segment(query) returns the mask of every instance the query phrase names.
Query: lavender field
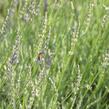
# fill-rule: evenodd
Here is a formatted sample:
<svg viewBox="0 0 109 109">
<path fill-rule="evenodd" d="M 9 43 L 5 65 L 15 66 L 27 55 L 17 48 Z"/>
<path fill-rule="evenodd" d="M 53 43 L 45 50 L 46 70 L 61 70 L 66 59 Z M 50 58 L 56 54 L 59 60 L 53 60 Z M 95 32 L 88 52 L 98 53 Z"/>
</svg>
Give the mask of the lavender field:
<svg viewBox="0 0 109 109">
<path fill-rule="evenodd" d="M 109 109 L 109 0 L 0 0 L 0 109 Z"/>
</svg>

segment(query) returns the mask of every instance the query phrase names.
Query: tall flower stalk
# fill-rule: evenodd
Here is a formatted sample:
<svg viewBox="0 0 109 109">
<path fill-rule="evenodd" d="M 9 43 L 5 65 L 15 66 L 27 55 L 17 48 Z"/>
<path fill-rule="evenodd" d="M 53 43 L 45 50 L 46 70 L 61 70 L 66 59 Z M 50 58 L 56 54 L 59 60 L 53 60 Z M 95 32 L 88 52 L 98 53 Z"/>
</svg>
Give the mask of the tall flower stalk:
<svg viewBox="0 0 109 109">
<path fill-rule="evenodd" d="M 18 30 L 17 33 L 17 34 L 14 46 L 13 47 L 11 55 L 8 60 L 7 65 L 7 69 L 6 73 L 7 77 L 7 84 L 9 88 L 9 98 L 11 101 L 13 108 L 14 109 L 16 109 L 16 103 L 15 99 L 16 95 L 15 81 L 16 75 L 15 67 L 19 62 L 19 54 L 20 40 L 20 35 Z"/>
<path fill-rule="evenodd" d="M 12 20 L 14 16 L 16 9 L 16 8 L 18 4 L 19 0 L 12 0 L 10 7 L 8 10 L 7 15 L 3 23 L 2 27 L 0 31 L 0 35 L 2 35 L 0 37 L 4 34 L 8 33 L 6 32 L 8 31 L 12 28 L 9 27 L 12 27 L 12 22 L 13 24 Z"/>
</svg>

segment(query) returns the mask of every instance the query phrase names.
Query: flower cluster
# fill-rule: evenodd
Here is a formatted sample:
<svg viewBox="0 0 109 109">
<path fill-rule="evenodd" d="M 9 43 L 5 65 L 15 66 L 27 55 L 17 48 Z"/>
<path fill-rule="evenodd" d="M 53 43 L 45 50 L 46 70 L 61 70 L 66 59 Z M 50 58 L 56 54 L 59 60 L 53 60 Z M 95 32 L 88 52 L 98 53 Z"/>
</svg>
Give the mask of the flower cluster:
<svg viewBox="0 0 109 109">
<path fill-rule="evenodd" d="M 39 4 L 37 3 L 33 0 L 31 0 L 30 4 L 28 6 L 28 4 L 27 0 L 25 0 L 24 4 L 24 8 L 23 6 L 22 10 L 20 10 L 20 18 L 24 20 L 26 22 L 32 21 L 33 16 L 35 16 L 39 15 L 39 10 L 40 12 L 39 8 Z"/>
<path fill-rule="evenodd" d="M 101 24 L 104 29 L 106 22 L 107 24 L 107 22 L 109 18 L 109 7 L 108 7 L 104 5 L 103 6 L 105 9 L 106 14 L 104 15 L 101 23 Z"/>
<path fill-rule="evenodd" d="M 18 0 L 12 0 L 10 7 L 8 10 L 7 15 L 5 19 L 1 29 L 0 32 L 1 36 L 7 32 L 9 29 L 10 31 L 10 27 L 12 27 L 12 22 L 13 24 L 12 19 L 15 13 L 17 5 L 18 5 Z"/>
<path fill-rule="evenodd" d="M 93 10 L 95 6 L 95 3 L 91 2 L 89 5 L 89 8 L 88 13 L 86 17 L 85 23 L 85 27 L 86 27 L 84 31 L 82 31 L 82 35 L 84 35 L 86 33 L 90 26 L 91 20 L 93 16 Z"/>
<path fill-rule="evenodd" d="M 109 51 L 108 49 L 104 55 L 103 56 L 103 60 L 102 65 L 104 68 L 108 68 L 106 67 L 109 66 Z"/>
</svg>

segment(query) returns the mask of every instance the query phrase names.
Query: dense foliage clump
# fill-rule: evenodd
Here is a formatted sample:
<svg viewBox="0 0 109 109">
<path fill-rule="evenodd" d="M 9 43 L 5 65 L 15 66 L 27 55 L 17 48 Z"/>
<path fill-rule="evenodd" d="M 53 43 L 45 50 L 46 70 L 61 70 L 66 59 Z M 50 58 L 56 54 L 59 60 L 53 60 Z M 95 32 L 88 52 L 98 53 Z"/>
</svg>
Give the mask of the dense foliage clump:
<svg viewBox="0 0 109 109">
<path fill-rule="evenodd" d="M 44 0 L 12 0 L 8 1 L 4 0 L 0 2 L 0 109 L 109 109 L 109 71 L 109 18 L 109 0 Z"/>
</svg>

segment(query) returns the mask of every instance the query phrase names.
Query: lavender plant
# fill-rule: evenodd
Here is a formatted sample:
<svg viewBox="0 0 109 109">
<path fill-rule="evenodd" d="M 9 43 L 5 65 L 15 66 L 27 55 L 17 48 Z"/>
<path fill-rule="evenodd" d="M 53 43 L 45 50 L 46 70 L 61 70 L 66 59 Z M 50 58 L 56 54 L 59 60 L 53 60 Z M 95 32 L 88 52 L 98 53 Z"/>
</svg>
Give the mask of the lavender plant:
<svg viewBox="0 0 109 109">
<path fill-rule="evenodd" d="M 109 2 L 105 0 L 104 1 L 100 0 L 87 1 L 79 0 L 81 1 L 73 0 L 72 1 L 66 0 L 57 0 L 53 1 L 45 0 L 10 0 L 9 5 L 8 11 L 6 15 L 5 11 L 0 10 L 0 12 L 7 16 L 2 19 L 4 19 L 0 32 L 0 36 L 2 39 L 0 45 L 0 108 L 3 109 L 68 109 L 109 109 L 109 102 L 108 98 L 109 92 L 109 73 L 108 75 L 109 70 L 108 66 L 109 62 L 109 55 L 108 50 L 109 44 L 108 29 L 109 25 L 108 20 L 108 10 Z"/>
</svg>

